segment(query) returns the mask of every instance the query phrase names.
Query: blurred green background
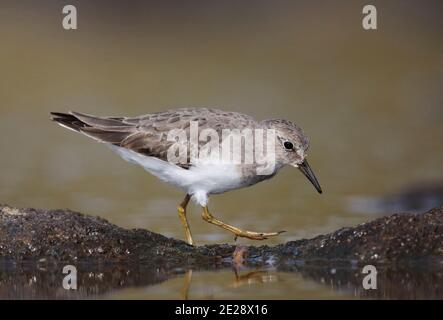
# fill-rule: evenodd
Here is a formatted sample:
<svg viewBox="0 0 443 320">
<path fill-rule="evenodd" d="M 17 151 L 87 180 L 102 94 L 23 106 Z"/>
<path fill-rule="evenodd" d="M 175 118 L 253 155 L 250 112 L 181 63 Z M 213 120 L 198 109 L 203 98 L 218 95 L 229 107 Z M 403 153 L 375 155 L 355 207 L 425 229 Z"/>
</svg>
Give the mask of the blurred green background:
<svg viewBox="0 0 443 320">
<path fill-rule="evenodd" d="M 378 10 L 378 31 L 364 31 L 361 25 L 364 1 L 71 1 L 3 1 L 0 6 L 0 202 L 20 207 L 67 208 L 103 217 L 121 226 L 146 228 L 170 236 L 184 238 L 175 207 L 183 197 L 181 192 L 156 180 L 142 169 L 126 163 L 104 146 L 59 127 L 49 121 L 48 112 L 73 110 L 100 115 L 136 115 L 184 106 L 212 106 L 253 115 L 258 119 L 281 117 L 292 120 L 301 126 L 311 139 L 310 162 L 325 192 L 319 196 L 298 170 L 284 169 L 275 179 L 250 188 L 211 197 L 211 207 L 216 216 L 236 226 L 259 231 L 288 230 L 281 237 L 265 242 L 270 244 L 312 236 L 365 221 L 374 217 L 369 213 L 355 212 L 346 205 L 348 198 L 364 195 L 385 195 L 411 184 L 441 181 L 443 177 L 443 105 L 442 1 L 372 1 Z M 196 243 L 233 242 L 231 234 L 202 221 L 199 208 L 192 206 L 188 212 Z M 73 3 L 78 9 L 78 30 L 65 31 L 62 27 L 62 6 Z"/>
</svg>

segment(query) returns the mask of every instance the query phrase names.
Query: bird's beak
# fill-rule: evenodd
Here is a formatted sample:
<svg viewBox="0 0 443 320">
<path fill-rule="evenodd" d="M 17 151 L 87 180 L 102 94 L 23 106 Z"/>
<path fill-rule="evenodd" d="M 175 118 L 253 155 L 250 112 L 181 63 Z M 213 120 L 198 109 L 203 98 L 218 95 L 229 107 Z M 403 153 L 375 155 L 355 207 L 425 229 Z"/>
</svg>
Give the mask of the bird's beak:
<svg viewBox="0 0 443 320">
<path fill-rule="evenodd" d="M 301 171 L 314 186 L 319 193 L 320 193 L 321 195 L 322 191 L 321 187 L 315 175 L 306 159 L 302 162 L 302 163 L 298 165 L 299 170 Z"/>
</svg>

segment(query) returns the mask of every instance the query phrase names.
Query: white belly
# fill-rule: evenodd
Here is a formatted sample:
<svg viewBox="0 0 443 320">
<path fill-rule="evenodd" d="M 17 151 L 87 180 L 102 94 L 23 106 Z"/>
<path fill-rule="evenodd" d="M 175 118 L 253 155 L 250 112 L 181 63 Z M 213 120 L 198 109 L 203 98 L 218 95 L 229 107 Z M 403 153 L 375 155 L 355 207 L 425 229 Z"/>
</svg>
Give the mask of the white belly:
<svg viewBox="0 0 443 320">
<path fill-rule="evenodd" d="M 124 159 L 129 162 L 142 166 L 146 170 L 161 180 L 177 187 L 192 195 L 194 200 L 199 204 L 205 206 L 208 201 L 208 194 L 221 193 L 234 189 L 242 187 L 242 182 L 239 170 L 236 165 L 230 164 L 202 163 L 198 163 L 194 165 L 188 170 L 171 163 L 153 157 L 145 156 L 125 148 L 108 145 Z"/>
</svg>

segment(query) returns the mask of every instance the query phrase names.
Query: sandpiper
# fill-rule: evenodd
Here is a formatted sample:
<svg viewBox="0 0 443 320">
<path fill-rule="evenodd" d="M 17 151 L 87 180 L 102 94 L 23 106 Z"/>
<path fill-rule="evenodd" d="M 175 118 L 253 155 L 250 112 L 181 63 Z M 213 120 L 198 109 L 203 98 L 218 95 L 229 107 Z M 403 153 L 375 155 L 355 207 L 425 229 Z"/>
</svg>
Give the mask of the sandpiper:
<svg viewBox="0 0 443 320">
<path fill-rule="evenodd" d="M 51 119 L 62 126 L 85 135 L 108 145 L 123 158 L 128 161 L 139 165 L 159 179 L 182 189 L 186 194 L 183 201 L 178 205 L 178 213 L 182 223 L 188 243 L 192 245 L 194 243 L 186 215 L 186 208 L 191 198 L 202 207 L 202 218 L 209 223 L 219 226 L 231 232 L 237 237 L 243 237 L 256 240 L 263 240 L 284 232 L 255 232 L 240 229 L 215 218 L 208 209 L 208 195 L 221 193 L 234 189 L 246 187 L 271 178 L 285 165 L 296 167 L 307 177 L 319 193 L 323 192 L 306 159 L 309 142 L 301 128 L 292 122 L 284 119 L 272 119 L 257 121 L 252 117 L 244 114 L 208 108 L 181 108 L 134 117 L 100 117 L 72 111 L 67 113 L 51 112 Z M 200 130 L 211 129 L 222 136 L 226 129 L 237 130 L 251 129 L 256 130 L 271 130 L 274 134 L 272 139 L 275 164 L 268 174 L 257 174 L 257 163 L 230 163 L 189 161 L 190 151 L 186 156 L 187 162 L 172 163 L 169 159 L 171 147 L 175 142 L 167 137 L 170 131 L 181 130 L 187 135 L 192 128 L 192 124 L 197 124 Z M 200 146 L 204 141 L 198 140 Z M 246 142 L 242 139 L 243 147 Z"/>
</svg>

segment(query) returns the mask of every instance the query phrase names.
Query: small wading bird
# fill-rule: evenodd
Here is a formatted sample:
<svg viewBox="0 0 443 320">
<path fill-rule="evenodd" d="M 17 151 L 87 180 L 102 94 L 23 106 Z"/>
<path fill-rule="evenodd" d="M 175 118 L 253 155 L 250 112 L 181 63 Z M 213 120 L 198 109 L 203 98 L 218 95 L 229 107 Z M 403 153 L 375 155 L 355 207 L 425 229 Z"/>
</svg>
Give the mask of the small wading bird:
<svg viewBox="0 0 443 320">
<path fill-rule="evenodd" d="M 183 108 L 134 117 L 99 117 L 76 112 L 62 113 L 55 112 L 51 113 L 51 119 L 62 126 L 83 134 L 100 142 L 107 144 L 123 158 L 128 161 L 139 165 L 158 178 L 182 189 L 186 192 L 186 196 L 178 208 L 178 213 L 184 228 L 188 244 L 192 245 L 193 241 L 186 215 L 186 207 L 191 198 L 203 208 L 202 217 L 205 221 L 223 228 L 231 232 L 237 237 L 243 237 L 256 240 L 263 240 L 279 234 L 284 231 L 266 233 L 243 230 L 223 222 L 214 217 L 208 210 L 208 196 L 252 185 L 273 177 L 283 166 L 288 165 L 298 168 L 309 180 L 320 194 L 322 190 L 306 159 L 309 142 L 299 126 L 285 119 L 273 119 L 258 121 L 247 115 L 215 109 L 203 108 Z M 188 163 L 172 163 L 168 161 L 168 150 L 174 142 L 167 139 L 168 132 L 174 129 L 181 129 L 189 135 L 190 122 L 197 122 L 200 129 L 213 128 L 221 137 L 223 129 L 258 129 L 267 130 L 272 129 L 275 134 L 275 164 L 270 174 L 262 175 L 257 174 L 257 164 Z"/>
</svg>

